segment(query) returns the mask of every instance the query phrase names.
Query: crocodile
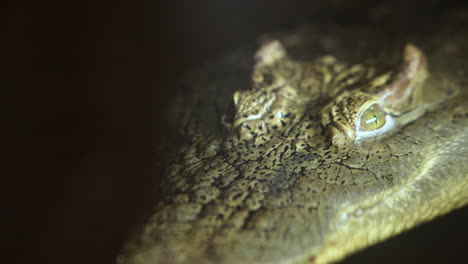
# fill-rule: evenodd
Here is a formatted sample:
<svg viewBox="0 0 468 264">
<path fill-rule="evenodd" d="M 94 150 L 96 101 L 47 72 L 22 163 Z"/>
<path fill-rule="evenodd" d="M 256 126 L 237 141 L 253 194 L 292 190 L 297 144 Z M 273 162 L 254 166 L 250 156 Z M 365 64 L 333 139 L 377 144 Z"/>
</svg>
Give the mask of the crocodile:
<svg viewBox="0 0 468 264">
<path fill-rule="evenodd" d="M 394 37 L 393 42 L 374 29 L 334 29 L 331 37 L 321 28 L 311 26 L 301 28 L 291 33 L 267 35 L 261 38 L 258 47 L 247 47 L 192 75 L 168 112 L 170 126 L 182 140 L 176 154 L 172 154 L 166 177 L 162 185 L 164 196 L 140 232 L 127 245 L 116 261 L 121 264 L 170 263 L 334 263 L 351 254 L 467 204 L 468 200 L 468 82 L 466 69 L 468 64 L 468 31 L 462 31 L 448 38 L 430 36 Z M 385 47 L 375 44 L 377 39 L 387 39 Z"/>
</svg>

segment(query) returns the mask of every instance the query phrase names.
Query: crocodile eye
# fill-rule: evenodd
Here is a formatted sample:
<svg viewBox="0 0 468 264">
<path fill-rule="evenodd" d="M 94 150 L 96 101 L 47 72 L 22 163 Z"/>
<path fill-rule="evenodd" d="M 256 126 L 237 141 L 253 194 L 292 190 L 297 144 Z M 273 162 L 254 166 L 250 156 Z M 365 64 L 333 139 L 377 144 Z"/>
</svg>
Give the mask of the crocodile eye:
<svg viewBox="0 0 468 264">
<path fill-rule="evenodd" d="M 362 131 L 371 131 L 376 130 L 383 127 L 385 124 L 386 120 L 385 115 L 381 109 L 375 104 L 374 104 L 364 111 L 361 115 L 360 120 L 360 124 L 359 129 Z"/>
<path fill-rule="evenodd" d="M 224 114 L 221 119 L 221 122 L 225 125 L 229 127 L 233 122 L 235 117 L 236 110 L 235 109 L 235 105 L 234 101 L 231 100 L 230 104 L 228 105 L 226 110 Z"/>
</svg>

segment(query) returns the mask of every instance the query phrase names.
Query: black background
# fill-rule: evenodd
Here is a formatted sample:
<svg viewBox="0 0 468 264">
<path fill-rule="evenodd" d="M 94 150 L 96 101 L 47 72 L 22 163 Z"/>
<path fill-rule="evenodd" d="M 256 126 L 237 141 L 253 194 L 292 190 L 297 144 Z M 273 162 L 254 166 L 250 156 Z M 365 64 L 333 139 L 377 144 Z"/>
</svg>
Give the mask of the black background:
<svg viewBox="0 0 468 264">
<path fill-rule="evenodd" d="M 206 1 L 166 1 L 62 2 L 8 3 L 7 28 L 4 38 L 6 65 L 3 84 L 5 112 L 2 124 L 6 172 L 2 176 L 2 237 L 5 242 L 3 259 L 8 257 L 10 263 L 111 263 L 130 229 L 140 223 L 158 197 L 156 190 L 160 173 L 156 151 L 161 117 L 160 111 L 172 94 L 180 76 L 226 53 L 244 43 L 254 41 L 260 34 L 279 30 L 312 17 L 325 16 L 348 23 L 363 23 L 369 15 L 379 20 L 395 18 L 416 19 L 420 16 L 429 16 L 464 4 L 456 1 L 373 1 L 367 0 L 345 1 L 235 1 L 210 0 Z M 466 209 L 457 211 L 432 223 L 350 258 L 347 263 L 423 263 L 450 262 L 466 255 L 464 248 L 468 235 L 468 213 Z"/>
</svg>

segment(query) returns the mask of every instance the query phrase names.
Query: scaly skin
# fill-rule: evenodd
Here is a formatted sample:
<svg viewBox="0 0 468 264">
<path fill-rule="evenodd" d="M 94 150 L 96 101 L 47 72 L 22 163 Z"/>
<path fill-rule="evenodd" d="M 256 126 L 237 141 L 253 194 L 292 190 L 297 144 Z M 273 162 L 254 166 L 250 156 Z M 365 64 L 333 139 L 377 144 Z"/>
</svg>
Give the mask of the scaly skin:
<svg viewBox="0 0 468 264">
<path fill-rule="evenodd" d="M 175 108 L 198 109 L 193 111 L 174 111 L 181 128 L 181 133 L 189 138 L 170 167 L 164 186 L 166 197 L 159 205 L 136 240 L 130 242 L 118 262 L 128 264 L 159 263 L 331 263 L 345 256 L 468 203 L 468 98 L 466 75 L 453 69 L 468 63 L 456 49 L 442 47 L 426 56 L 416 45 L 407 44 L 400 54 L 401 64 L 396 63 L 394 55 L 383 56 L 391 62 L 383 66 L 371 59 L 358 64 L 342 62 L 339 57 L 329 55 L 299 60 L 288 54 L 288 49 L 302 50 L 309 42 L 299 33 L 265 42 L 256 53 L 250 87 L 242 87 L 242 77 L 248 70 L 235 69 L 238 65 L 248 65 L 246 58 L 236 55 L 203 74 L 194 75 L 209 96 L 205 98 L 198 97 L 196 88 L 188 91 Z M 236 65 L 232 71 L 221 76 L 216 75 L 216 69 Z M 233 104 L 216 113 L 214 105 L 227 106 L 231 97 Z M 365 128 L 365 120 L 376 121 Z M 364 114 L 373 104 L 376 109 Z M 461 37 L 458 47 L 466 41 Z"/>
</svg>

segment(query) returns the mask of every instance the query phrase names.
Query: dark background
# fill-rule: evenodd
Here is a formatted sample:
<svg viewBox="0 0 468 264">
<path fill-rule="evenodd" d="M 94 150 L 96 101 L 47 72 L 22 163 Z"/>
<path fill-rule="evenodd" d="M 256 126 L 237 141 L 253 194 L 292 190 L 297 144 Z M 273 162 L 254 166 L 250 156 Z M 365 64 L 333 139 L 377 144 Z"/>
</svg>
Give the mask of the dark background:
<svg viewBox="0 0 468 264">
<path fill-rule="evenodd" d="M 158 197 L 156 190 L 160 173 L 157 150 L 162 117 L 160 111 L 173 93 L 177 82 L 183 74 L 197 68 L 245 43 L 254 41 L 260 34 L 283 29 L 312 17 L 327 17 L 343 23 L 360 23 L 390 20 L 395 18 L 410 19 L 434 15 L 464 4 L 453 1 L 373 1 L 367 0 L 345 1 L 234 1 L 211 0 L 207 1 L 130 1 L 65 3 L 61 2 L 8 3 L 7 28 L 4 38 L 6 65 L 4 76 L 5 106 L 3 125 L 5 162 L 1 195 L 3 201 L 1 222 L 3 259 L 11 263 L 112 263 L 128 232 L 142 221 Z M 465 208 L 350 258 L 348 263 L 425 263 L 450 262 L 466 255 L 464 244 L 468 236 L 468 212 Z"/>
</svg>

